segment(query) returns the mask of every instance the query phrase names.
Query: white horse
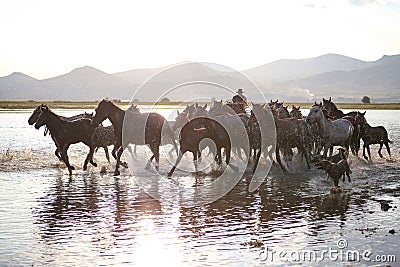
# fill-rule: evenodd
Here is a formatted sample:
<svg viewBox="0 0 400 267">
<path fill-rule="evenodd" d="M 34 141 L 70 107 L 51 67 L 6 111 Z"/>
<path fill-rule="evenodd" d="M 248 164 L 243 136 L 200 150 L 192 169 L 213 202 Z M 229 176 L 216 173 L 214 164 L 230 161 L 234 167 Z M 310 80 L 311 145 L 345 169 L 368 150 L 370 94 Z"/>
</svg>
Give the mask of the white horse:
<svg viewBox="0 0 400 267">
<path fill-rule="evenodd" d="M 324 148 L 324 152 L 323 156 L 326 157 L 329 148 L 329 155 L 331 156 L 333 152 L 333 146 L 342 146 L 346 147 L 348 151 L 354 129 L 353 125 L 349 121 L 345 119 L 338 119 L 333 121 L 329 119 L 327 119 L 321 106 L 317 104 L 311 108 L 306 120 L 309 124 L 317 123 L 319 127 L 321 136 L 322 144 Z"/>
</svg>

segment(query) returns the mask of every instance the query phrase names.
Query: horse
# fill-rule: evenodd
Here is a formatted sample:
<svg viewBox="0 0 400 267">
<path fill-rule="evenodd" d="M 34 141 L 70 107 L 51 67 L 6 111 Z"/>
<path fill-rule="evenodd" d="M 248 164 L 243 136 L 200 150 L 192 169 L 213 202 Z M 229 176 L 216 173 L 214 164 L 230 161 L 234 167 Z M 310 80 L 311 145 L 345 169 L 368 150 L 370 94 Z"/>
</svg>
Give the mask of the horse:
<svg viewBox="0 0 400 267">
<path fill-rule="evenodd" d="M 82 142 L 90 148 L 90 150 L 86 158 L 83 166 L 83 170 L 87 170 L 87 165 L 89 161 L 93 166 L 97 167 L 97 164 L 93 160 L 93 155 L 95 148 L 92 140 L 92 136 L 95 129 L 91 124 L 91 119 L 84 118 L 72 121 L 68 121 L 59 117 L 58 115 L 54 113 L 46 106 L 41 106 L 41 112 L 35 124 L 35 128 L 38 129 L 45 124 L 48 129 L 50 133 L 57 145 L 61 150 L 61 157 L 67 166 L 70 175 L 72 175 L 72 170 L 74 170 L 74 167 L 70 165 L 67 152 L 70 145 L 77 143 Z"/>
<path fill-rule="evenodd" d="M 110 162 L 109 152 L 108 151 L 108 146 L 114 145 L 115 140 L 115 136 L 112 128 L 108 127 L 102 127 L 101 125 L 95 129 L 92 142 L 93 141 L 97 151 L 101 146 L 104 150 L 108 162 Z M 28 120 L 29 125 L 32 125 L 37 122 L 38 119 L 41 112 L 41 108 L 47 106 L 44 104 L 40 104 L 42 105 L 37 106 Z M 92 119 L 93 117 L 93 113 L 89 113 L 85 112 L 85 113 L 72 116 L 73 117 L 68 117 L 57 115 L 60 118 L 68 121 L 72 121 L 83 118 Z M 62 160 L 61 155 L 61 150 L 58 146 L 52 135 L 50 134 L 56 146 L 55 154 L 58 159 Z M 47 135 L 47 127 L 44 134 Z M 113 148 L 113 155 L 115 155 Z"/>
<path fill-rule="evenodd" d="M 147 113 L 127 112 L 118 107 L 110 101 L 102 99 L 95 110 L 95 115 L 92 120 L 92 125 L 97 126 L 103 121 L 108 118 L 114 127 L 114 132 L 116 136 L 117 157 L 117 161 L 114 173 L 115 176 L 120 175 L 119 167 L 121 164 L 120 158 L 123 152 L 124 148 L 130 144 L 143 145 L 148 144 L 153 154 L 150 159 L 150 163 L 155 157 L 156 161 L 156 170 L 159 171 L 159 147 L 161 144 L 161 133 L 164 128 L 168 134 L 173 140 L 174 136 L 167 122 L 163 116 L 154 112 Z M 122 142 L 123 129 L 126 131 L 123 136 L 126 136 L 124 144 Z M 173 146 L 177 149 L 175 141 Z M 128 124 L 123 127 L 124 122 Z"/>
<path fill-rule="evenodd" d="M 228 105 L 222 105 L 219 111 L 214 113 L 214 115 L 211 115 L 210 111 L 207 111 L 207 105 L 202 107 L 195 103 L 195 110 L 193 113 L 193 118 L 199 117 L 203 117 L 212 118 L 224 121 L 224 127 L 226 127 L 232 138 L 236 140 L 236 141 L 232 143 L 232 149 L 237 156 L 238 156 L 240 160 L 243 160 L 241 149 L 247 150 L 247 147 L 245 141 L 248 141 L 243 139 L 243 133 L 239 129 L 244 126 L 247 135 L 248 118 L 246 114 L 244 108 L 240 110 L 245 112 L 237 113 L 236 114 L 232 108 Z M 239 103 L 237 104 L 232 104 L 235 106 L 242 105 Z M 239 107 L 237 109 L 239 112 Z"/>
<path fill-rule="evenodd" d="M 337 108 L 336 104 L 332 102 L 331 97 L 328 99 L 323 98 L 322 107 L 323 109 L 327 111 L 332 120 L 335 120 L 341 118 L 345 116 L 349 116 L 354 117 L 358 114 L 357 113 L 356 111 L 352 111 L 348 113 L 344 113 L 344 112 Z"/>
<path fill-rule="evenodd" d="M 333 146 L 344 146 L 348 150 L 354 130 L 353 126 L 348 120 L 344 119 L 338 119 L 333 121 L 329 119 L 327 119 L 320 104 L 317 104 L 312 106 L 306 120 L 309 124 L 317 123 L 319 127 L 320 135 L 321 133 L 322 144 L 324 148 L 324 157 L 328 156 L 327 155 L 328 149 L 330 150 L 330 156 L 333 152 Z"/>
<path fill-rule="evenodd" d="M 360 136 L 364 143 L 363 148 L 363 157 L 367 160 L 371 160 L 370 147 L 368 147 L 372 144 L 379 144 L 380 146 L 378 153 L 381 158 L 383 158 L 381 151 L 384 143 L 390 158 L 391 156 L 389 144 L 393 142 L 389 140 L 387 130 L 383 126 L 379 126 L 373 127 L 368 124 L 365 118 L 366 111 L 365 113 L 358 112 L 356 117 L 356 121 L 360 123 Z M 366 148 L 368 153 L 368 157 L 366 156 L 365 152 Z"/>
<path fill-rule="evenodd" d="M 98 148 L 101 147 L 104 149 L 107 160 L 110 164 L 110 159 L 108 150 L 108 146 L 113 145 L 115 144 L 116 138 L 114 133 L 114 129 L 112 125 L 105 127 L 103 127 L 99 125 L 99 126 L 95 128 L 92 138 L 92 141 L 96 149 L 95 150 L 97 153 Z M 115 146 L 112 154 L 115 155 Z"/>
<path fill-rule="evenodd" d="M 197 171 L 197 162 L 198 156 L 200 152 L 199 147 L 200 143 L 202 140 L 207 138 L 213 140 L 216 146 L 217 155 L 215 159 L 219 165 L 222 163 L 221 149 L 225 147 L 226 155 L 226 164 L 231 167 L 235 172 L 239 169 L 230 162 L 231 146 L 231 142 L 227 131 L 220 123 L 215 120 L 205 117 L 198 117 L 200 118 L 195 118 L 187 122 L 182 128 L 180 132 L 179 140 L 180 148 L 178 157 L 174 165 L 168 173 L 168 177 L 171 177 L 182 158 L 184 153 L 188 151 L 193 153 L 193 161 L 195 168 L 196 173 Z"/>
<path fill-rule="evenodd" d="M 301 109 L 300 111 L 301 106 L 296 107 L 293 105 L 292 104 L 292 109 L 289 113 L 289 117 L 292 118 L 300 119 L 304 119 L 303 114 L 302 116 Z"/>
</svg>

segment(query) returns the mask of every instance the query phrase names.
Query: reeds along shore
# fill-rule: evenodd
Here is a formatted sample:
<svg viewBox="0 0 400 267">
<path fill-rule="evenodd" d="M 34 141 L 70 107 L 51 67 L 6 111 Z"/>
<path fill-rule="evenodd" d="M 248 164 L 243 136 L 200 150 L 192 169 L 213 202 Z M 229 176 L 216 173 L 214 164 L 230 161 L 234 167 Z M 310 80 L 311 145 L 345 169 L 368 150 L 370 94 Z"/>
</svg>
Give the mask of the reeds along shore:
<svg viewBox="0 0 400 267">
<path fill-rule="evenodd" d="M 1 101 L 0 99 L 0 109 L 33 109 L 37 107 L 40 103 L 45 103 L 56 109 L 93 109 L 97 107 L 98 101 L 32 101 L 11 101 L 7 100 Z M 339 109 L 350 109 L 355 110 L 359 109 L 364 110 L 400 110 L 400 103 L 373 103 L 369 104 L 355 103 L 336 103 Z M 285 105 L 289 105 L 291 108 L 291 105 L 300 106 L 303 108 L 308 109 L 315 103 L 295 103 L 285 102 Z M 162 103 L 158 103 L 155 105 L 178 105 L 182 102 L 164 102 Z M 128 106 L 130 102 L 120 102 L 115 104 L 119 106 Z M 136 104 L 143 105 L 153 105 L 153 102 L 140 102 Z M 207 104 L 213 104 L 211 102 Z"/>
</svg>

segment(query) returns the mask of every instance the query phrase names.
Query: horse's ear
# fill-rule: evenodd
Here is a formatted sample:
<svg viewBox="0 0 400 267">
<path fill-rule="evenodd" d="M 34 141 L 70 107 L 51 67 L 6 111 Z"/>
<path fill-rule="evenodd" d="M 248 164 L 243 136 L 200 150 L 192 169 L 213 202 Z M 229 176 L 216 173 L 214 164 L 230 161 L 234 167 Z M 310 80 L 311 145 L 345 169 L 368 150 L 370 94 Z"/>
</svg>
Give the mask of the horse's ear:
<svg viewBox="0 0 400 267">
<path fill-rule="evenodd" d="M 208 108 L 207 107 L 207 103 L 206 103 L 203 108 L 204 109 Z"/>
<path fill-rule="evenodd" d="M 323 98 L 323 102 L 327 101 L 325 100 L 327 99 Z"/>
<path fill-rule="evenodd" d="M 223 102 L 222 98 L 220 101 L 221 105 Z"/>
<path fill-rule="evenodd" d="M 322 106 L 322 102 L 320 102 L 319 106 Z"/>
<path fill-rule="evenodd" d="M 364 113 L 360 113 L 364 116 L 366 114 L 366 110 Z"/>
<path fill-rule="evenodd" d="M 296 109 L 294 105 L 292 105 L 292 109 Z"/>
<path fill-rule="evenodd" d="M 301 106 L 300 104 L 297 109 L 300 110 Z"/>
<path fill-rule="evenodd" d="M 331 102 L 331 96 L 328 101 Z"/>
<path fill-rule="evenodd" d="M 313 103 L 316 105 L 318 105 L 316 101 Z"/>
<path fill-rule="evenodd" d="M 179 117 L 180 112 L 179 114 L 179 110 L 177 110 L 177 114 Z"/>
<path fill-rule="evenodd" d="M 198 107 L 198 103 L 196 101 L 195 105 L 196 109 Z"/>
</svg>

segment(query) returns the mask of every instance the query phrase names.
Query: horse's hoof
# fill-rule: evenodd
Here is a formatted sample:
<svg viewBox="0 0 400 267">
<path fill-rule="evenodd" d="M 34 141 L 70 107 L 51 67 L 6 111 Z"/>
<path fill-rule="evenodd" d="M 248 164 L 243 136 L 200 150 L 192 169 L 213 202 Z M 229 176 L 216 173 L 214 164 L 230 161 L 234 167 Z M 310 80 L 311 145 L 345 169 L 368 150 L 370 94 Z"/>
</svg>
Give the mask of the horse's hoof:
<svg viewBox="0 0 400 267">
<path fill-rule="evenodd" d="M 70 166 L 69 169 L 70 170 L 75 170 L 75 167 L 74 166 Z"/>
<path fill-rule="evenodd" d="M 381 154 L 379 154 L 380 158 L 383 158 L 383 155 Z"/>
<path fill-rule="evenodd" d="M 83 166 L 83 171 L 86 171 L 87 170 L 87 166 Z"/>
<path fill-rule="evenodd" d="M 172 177 L 172 173 L 170 171 L 167 175 L 167 177 Z"/>
<path fill-rule="evenodd" d="M 93 162 L 90 163 L 95 167 L 97 167 L 97 163 Z"/>
<path fill-rule="evenodd" d="M 128 168 L 128 164 L 125 162 L 122 162 L 119 164 L 125 168 Z"/>
<path fill-rule="evenodd" d="M 364 156 L 364 159 L 368 161 L 368 157 L 366 156 Z"/>
<path fill-rule="evenodd" d="M 114 175 L 115 176 L 119 176 L 120 175 L 120 171 L 119 170 L 115 170 Z"/>
</svg>

